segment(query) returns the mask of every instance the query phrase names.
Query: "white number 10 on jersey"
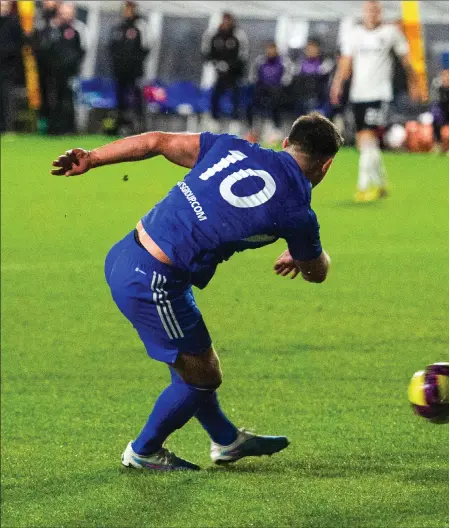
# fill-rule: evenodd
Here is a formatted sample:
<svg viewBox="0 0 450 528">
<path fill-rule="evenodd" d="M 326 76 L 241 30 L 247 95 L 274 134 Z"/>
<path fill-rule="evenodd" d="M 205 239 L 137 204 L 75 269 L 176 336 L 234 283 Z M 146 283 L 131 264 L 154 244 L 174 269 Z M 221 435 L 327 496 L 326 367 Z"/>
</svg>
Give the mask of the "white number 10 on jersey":
<svg viewBox="0 0 450 528">
<path fill-rule="evenodd" d="M 221 196 L 234 207 L 243 208 L 252 208 L 266 203 L 274 194 L 276 190 L 276 183 L 272 176 L 264 170 L 242 169 L 227 176 L 221 183 L 219 189 Z M 235 183 L 245 178 L 254 176 L 262 178 L 265 184 L 263 188 L 258 192 L 249 196 L 242 197 L 234 194 L 232 188 Z M 229 151 L 230 153 L 227 157 L 223 158 L 212 167 L 200 175 L 200 179 L 207 180 L 230 165 L 247 158 L 244 154 L 238 151 Z"/>
</svg>

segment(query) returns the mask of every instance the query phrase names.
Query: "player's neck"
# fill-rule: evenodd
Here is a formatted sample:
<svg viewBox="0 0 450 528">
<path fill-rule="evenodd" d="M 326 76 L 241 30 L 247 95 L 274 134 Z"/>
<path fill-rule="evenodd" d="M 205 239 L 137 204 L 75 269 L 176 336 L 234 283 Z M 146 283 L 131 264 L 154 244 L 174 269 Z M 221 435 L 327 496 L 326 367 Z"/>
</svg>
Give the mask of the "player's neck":
<svg viewBox="0 0 450 528">
<path fill-rule="evenodd" d="M 323 178 L 323 175 L 321 170 L 322 164 L 312 164 L 308 156 L 294 148 L 286 147 L 288 148 L 283 149 L 292 156 L 297 163 L 299 167 L 304 175 L 311 183 L 314 188 Z"/>
</svg>

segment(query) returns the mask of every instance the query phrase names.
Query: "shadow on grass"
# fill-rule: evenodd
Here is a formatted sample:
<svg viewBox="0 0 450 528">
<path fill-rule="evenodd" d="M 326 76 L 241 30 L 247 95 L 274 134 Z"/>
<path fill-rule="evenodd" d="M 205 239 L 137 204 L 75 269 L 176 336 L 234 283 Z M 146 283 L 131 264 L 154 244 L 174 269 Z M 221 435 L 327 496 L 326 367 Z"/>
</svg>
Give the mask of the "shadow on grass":
<svg viewBox="0 0 450 528">
<path fill-rule="evenodd" d="M 357 477 L 363 473 L 366 476 L 371 474 L 377 475 L 395 472 L 400 470 L 401 466 L 385 468 L 387 466 L 374 462 L 362 462 L 356 458 L 353 463 L 345 462 L 337 464 L 332 461 L 313 461 L 308 459 L 304 460 L 293 460 L 288 462 L 284 460 L 280 463 L 271 460 L 251 461 L 241 462 L 237 464 L 230 464 L 226 466 L 217 466 L 206 469 L 206 472 L 211 473 L 227 472 L 235 474 L 261 473 L 268 474 L 284 474 L 291 472 L 299 476 L 306 478 L 344 478 Z"/>
<path fill-rule="evenodd" d="M 235 465 L 209 467 L 204 472 L 217 475 L 221 472 L 238 475 L 256 474 L 260 473 L 266 475 L 285 474 L 290 472 L 306 479 L 320 479 L 353 478 L 382 475 L 393 477 L 395 480 L 410 481 L 426 485 L 431 483 L 438 484 L 448 482 L 448 467 L 436 469 L 428 468 L 419 468 L 413 471 L 405 467 L 402 461 L 385 463 L 355 458 L 351 461 L 344 461 L 337 463 L 333 461 L 305 460 L 293 460 L 289 462 L 285 460 L 278 464 L 269 460 L 258 462 L 245 461 Z"/>
<path fill-rule="evenodd" d="M 175 485 L 185 487 L 200 484 L 211 477 L 227 476 L 244 477 L 250 474 L 265 476 L 294 474 L 298 477 L 309 479 L 341 479 L 385 475 L 399 481 L 414 482 L 421 485 L 448 483 L 448 468 L 444 463 L 442 468 L 419 467 L 413 470 L 400 460 L 383 463 L 378 461 L 355 457 L 344 460 L 297 459 L 289 460 L 283 458 L 275 459 L 265 457 L 260 459 L 250 459 L 233 464 L 206 467 L 197 472 L 184 471 L 172 472 L 153 472 L 141 471 L 129 468 L 112 467 L 95 473 L 69 473 L 64 477 L 41 483 L 37 486 L 35 480 L 27 487 L 23 482 L 15 484 L 2 483 L 3 493 L 8 496 L 8 500 L 14 502 L 14 495 L 22 499 L 28 488 L 33 495 L 33 500 L 44 498 L 49 495 L 53 497 L 66 494 L 68 487 L 81 491 L 114 484 L 121 480 L 123 485 L 131 484 L 137 493 L 141 492 L 145 495 L 148 491 L 147 483 L 162 489 Z M 19 488 L 21 493 L 17 494 Z"/>
</svg>

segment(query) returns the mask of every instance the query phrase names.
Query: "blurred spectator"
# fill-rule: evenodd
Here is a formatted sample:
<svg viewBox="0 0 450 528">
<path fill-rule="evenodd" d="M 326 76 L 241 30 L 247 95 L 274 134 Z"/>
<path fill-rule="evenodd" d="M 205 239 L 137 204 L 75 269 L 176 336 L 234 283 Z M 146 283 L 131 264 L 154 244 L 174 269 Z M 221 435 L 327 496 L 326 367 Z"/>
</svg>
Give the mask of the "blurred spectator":
<svg viewBox="0 0 450 528">
<path fill-rule="evenodd" d="M 50 59 L 52 43 L 54 40 L 58 40 L 58 23 L 57 19 L 59 2 L 48 0 L 44 0 L 41 12 L 36 24 L 36 28 L 33 37 L 33 49 L 36 59 L 39 78 L 39 83 L 41 98 L 41 104 L 39 112 L 39 116 L 38 129 L 42 132 L 47 132 L 50 109 L 50 102 L 49 98 L 50 92 L 49 88 L 50 82 Z"/>
<path fill-rule="evenodd" d="M 448 127 L 449 123 L 449 74 L 448 63 L 441 71 L 439 76 L 432 81 L 432 98 L 434 102 L 432 107 L 433 119 L 434 117 L 433 126 L 436 141 L 442 144 L 443 140 L 442 135 L 443 127 Z"/>
<path fill-rule="evenodd" d="M 69 2 L 44 1 L 40 21 L 37 25 L 33 40 L 33 46 L 38 66 L 41 97 L 40 122 L 39 127 L 41 131 L 47 131 L 51 134 L 75 133 L 75 118 L 72 86 L 74 77 L 78 75 L 85 50 L 86 30 L 84 24 L 75 20 L 75 13 L 73 4 Z"/>
<path fill-rule="evenodd" d="M 243 76 L 248 56 L 248 39 L 244 31 L 236 27 L 236 21 L 233 15 L 225 12 L 218 30 L 212 37 L 206 32 L 203 38 L 202 49 L 205 61 L 212 61 L 216 71 L 216 80 L 211 97 L 211 109 L 212 115 L 215 120 L 219 119 L 220 112 L 219 105 L 221 96 L 228 90 L 232 90 L 232 102 L 233 106 L 232 115 L 233 119 L 237 119 L 238 115 L 239 101 L 239 82 Z"/>
<path fill-rule="evenodd" d="M 109 48 L 112 60 L 113 70 L 116 83 L 118 111 L 118 126 L 129 124 L 125 116 L 127 108 L 127 95 L 131 92 L 133 99 L 133 107 L 136 114 L 139 129 L 143 129 L 143 110 L 141 90 L 138 85 L 138 79 L 144 75 L 143 63 L 149 51 L 148 40 L 148 28 L 138 13 L 135 2 L 126 1 L 122 13 L 122 21 L 113 28 L 109 44 Z"/>
<path fill-rule="evenodd" d="M 286 87 L 291 83 L 293 74 L 293 65 L 289 59 L 280 55 L 277 46 L 273 41 L 267 45 L 265 54 L 258 57 L 252 65 L 249 78 L 250 83 L 254 84 L 254 90 L 252 100 L 247 109 L 247 118 L 249 129 L 249 140 L 256 141 L 259 135 L 254 128 L 254 113 L 262 110 L 264 114 L 269 114 L 271 118 L 276 131 L 279 131 L 281 127 L 281 110 L 286 104 Z"/>
<path fill-rule="evenodd" d="M 64 2 L 59 5 L 57 19 L 57 31 L 51 43 L 49 61 L 51 94 L 50 99 L 49 134 L 75 133 L 75 117 L 72 85 L 74 77 L 78 75 L 85 50 L 83 46 L 85 35 L 80 33 L 76 25 L 74 8 L 73 4 Z"/>
<path fill-rule="evenodd" d="M 313 110 L 319 110 L 327 114 L 329 88 L 331 75 L 336 63 L 330 58 L 323 55 L 320 41 L 316 38 L 312 37 L 308 39 L 307 44 L 304 50 L 304 56 L 300 61 L 297 67 L 293 85 L 293 93 L 295 100 L 295 108 L 296 112 L 302 114 L 307 113 Z"/>
<path fill-rule="evenodd" d="M 14 93 L 14 88 L 17 82 L 19 72 L 23 72 L 23 65 L 21 53 L 24 39 L 18 16 L 13 11 L 13 1 L 1 1 L 0 4 L 0 114 L 0 132 L 11 131 L 14 129 L 15 110 Z"/>
</svg>

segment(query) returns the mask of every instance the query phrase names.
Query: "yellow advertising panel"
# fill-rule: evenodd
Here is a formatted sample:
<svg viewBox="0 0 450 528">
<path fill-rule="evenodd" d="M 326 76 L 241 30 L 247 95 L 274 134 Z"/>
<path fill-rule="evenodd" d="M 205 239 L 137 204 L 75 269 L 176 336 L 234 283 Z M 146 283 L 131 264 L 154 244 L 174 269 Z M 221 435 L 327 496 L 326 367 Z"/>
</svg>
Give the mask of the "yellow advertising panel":
<svg viewBox="0 0 450 528">
<path fill-rule="evenodd" d="M 27 87 L 28 103 L 30 108 L 35 110 L 39 108 L 41 103 L 37 65 L 30 45 L 24 45 L 22 52 L 24 65 L 26 86 Z M 18 1 L 17 3 L 20 20 L 23 31 L 27 34 L 31 34 L 33 29 L 35 6 L 33 1 Z"/>
<path fill-rule="evenodd" d="M 424 101 L 428 100 L 428 84 L 426 67 L 424 43 L 421 24 L 420 20 L 419 1 L 401 1 L 402 11 L 402 20 L 405 35 L 409 43 L 411 62 L 417 76 L 421 99 Z"/>
</svg>

